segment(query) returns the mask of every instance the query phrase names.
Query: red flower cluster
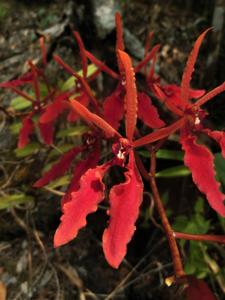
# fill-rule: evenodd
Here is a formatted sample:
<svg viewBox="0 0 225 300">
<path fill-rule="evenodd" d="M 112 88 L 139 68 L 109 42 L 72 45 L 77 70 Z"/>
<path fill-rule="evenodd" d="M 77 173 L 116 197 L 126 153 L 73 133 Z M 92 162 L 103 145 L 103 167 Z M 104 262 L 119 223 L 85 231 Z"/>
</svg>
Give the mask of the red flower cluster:
<svg viewBox="0 0 225 300">
<path fill-rule="evenodd" d="M 218 142 L 221 147 L 223 156 L 225 157 L 225 139 L 224 132 L 210 130 L 204 127 L 203 123 L 206 113 L 202 108 L 204 104 L 218 94 L 225 90 L 225 83 L 205 94 L 205 90 L 192 90 L 189 86 L 200 46 L 208 30 L 202 33 L 197 40 L 190 55 L 182 78 L 181 87 L 174 85 L 161 85 L 160 80 L 154 73 L 154 66 L 159 45 L 154 46 L 150 51 L 148 42 L 143 60 L 134 68 L 131 59 L 124 49 L 122 24 L 120 15 L 116 13 L 116 26 L 117 30 L 116 53 L 118 65 L 118 73 L 112 70 L 86 50 L 78 32 L 73 33 L 79 45 L 82 66 L 83 76 L 79 75 L 58 56 L 54 57 L 55 61 L 74 77 L 75 83 L 73 88 L 63 92 L 49 87 L 47 96 L 41 100 L 39 81 L 44 81 L 48 85 L 44 72 L 30 62 L 30 72 L 17 80 L 1 83 L 0 87 L 7 87 L 32 102 L 33 108 L 22 121 L 23 125 L 20 133 L 18 146 L 23 147 L 29 142 L 29 138 L 34 129 L 33 115 L 39 115 L 38 124 L 43 141 L 47 144 L 52 144 L 53 124 L 61 113 L 67 111 L 67 120 L 75 123 L 78 117 L 84 120 L 91 129 L 85 136 L 83 144 L 70 150 L 62 156 L 60 160 L 33 185 L 40 188 L 65 173 L 79 153 L 83 154 L 84 159 L 79 161 L 75 166 L 71 183 L 62 201 L 62 213 L 61 222 L 55 234 L 54 241 L 55 247 L 65 244 L 76 237 L 79 230 L 86 225 L 86 219 L 87 215 L 97 210 L 99 204 L 105 197 L 105 186 L 103 178 L 108 170 L 113 166 L 121 166 L 125 168 L 125 181 L 113 186 L 109 194 L 109 224 L 103 235 L 103 249 L 107 260 L 111 266 L 117 268 L 125 256 L 127 245 L 133 235 L 140 205 L 142 201 L 143 184 L 135 158 L 135 148 L 147 145 L 166 138 L 171 134 L 180 130 L 180 142 L 185 153 L 184 162 L 191 171 L 193 179 L 201 192 L 205 194 L 211 207 L 225 217 L 224 194 L 220 191 L 218 182 L 216 181 L 212 154 L 204 145 L 196 143 L 199 133 L 204 133 Z M 173 123 L 167 126 L 159 116 L 158 112 L 147 93 L 137 89 L 134 75 L 144 69 L 146 76 L 146 86 L 171 112 L 177 120 Z M 92 91 L 90 84 L 100 72 L 104 72 L 118 82 L 114 91 L 102 101 L 98 101 Z M 100 149 L 103 139 L 111 143 L 112 157 L 108 162 L 101 163 Z M 146 126 L 152 129 L 151 133 L 141 137 L 136 127 L 137 118 L 141 120 Z M 34 91 L 34 99 L 16 87 L 27 83 L 32 83 Z M 93 76 L 87 77 L 88 59 L 97 66 L 97 70 Z M 46 52 L 42 39 L 43 67 L 46 67 Z M 125 133 L 123 137 L 119 130 L 123 119 L 125 124 Z M 146 69 L 151 61 L 149 73 Z"/>
</svg>

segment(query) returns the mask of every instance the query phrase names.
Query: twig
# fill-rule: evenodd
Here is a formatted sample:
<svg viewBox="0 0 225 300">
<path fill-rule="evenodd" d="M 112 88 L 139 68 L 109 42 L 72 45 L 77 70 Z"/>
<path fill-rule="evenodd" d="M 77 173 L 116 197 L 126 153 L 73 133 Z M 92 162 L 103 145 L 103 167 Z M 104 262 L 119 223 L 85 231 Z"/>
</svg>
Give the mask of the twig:
<svg viewBox="0 0 225 300">
<path fill-rule="evenodd" d="M 202 241 L 215 242 L 225 244 L 225 235 L 209 235 L 191 234 L 178 232 L 174 232 L 174 237 L 176 238 L 188 240 Z"/>
<path fill-rule="evenodd" d="M 170 224 L 168 219 L 163 205 L 159 194 L 155 179 L 156 161 L 156 154 L 155 149 L 152 149 L 151 153 L 151 158 L 150 179 L 150 185 L 152 190 L 153 198 L 159 214 L 169 245 L 173 262 L 174 272 L 176 277 L 179 278 L 185 275 L 183 268 L 183 266 L 178 247 L 175 239 L 173 230 Z"/>
</svg>

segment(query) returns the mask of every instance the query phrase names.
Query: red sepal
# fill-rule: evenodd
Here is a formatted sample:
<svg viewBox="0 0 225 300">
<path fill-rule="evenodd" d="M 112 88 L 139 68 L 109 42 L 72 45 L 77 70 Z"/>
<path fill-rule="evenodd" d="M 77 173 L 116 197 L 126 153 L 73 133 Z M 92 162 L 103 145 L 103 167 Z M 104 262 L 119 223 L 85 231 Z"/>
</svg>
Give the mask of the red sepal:
<svg viewBox="0 0 225 300">
<path fill-rule="evenodd" d="M 120 137 L 120 134 L 109 124 L 103 119 L 97 115 L 91 112 L 84 106 L 80 103 L 74 99 L 70 101 L 70 105 L 73 110 L 89 124 L 91 125 L 93 124 L 97 126 L 99 128 L 105 133 L 106 137 L 110 138 L 115 137 Z"/>
<path fill-rule="evenodd" d="M 143 93 L 139 93 L 138 96 L 138 118 L 142 120 L 146 125 L 152 128 L 160 128 L 164 126 L 166 126 L 165 125 L 164 121 L 160 119 L 157 109 L 152 103 L 151 99 L 147 94 Z"/>
<path fill-rule="evenodd" d="M 207 33 L 211 28 L 210 28 L 206 30 L 198 37 L 198 38 L 195 43 L 193 48 L 190 54 L 189 55 L 186 65 L 182 78 L 181 87 L 181 99 L 184 105 L 187 104 L 190 97 L 190 83 L 195 64 L 198 54 L 200 47 L 204 38 Z"/>
<path fill-rule="evenodd" d="M 39 121 L 38 125 L 40 132 L 41 138 L 42 138 L 44 143 L 48 145 L 51 145 L 53 142 L 53 140 L 54 126 L 52 122 L 46 123 L 40 123 Z"/>
<path fill-rule="evenodd" d="M 187 298 L 187 300 L 198 300 L 202 299 L 207 300 L 215 300 L 217 299 L 204 281 L 200 279 L 198 279 L 193 276 L 186 276 L 189 285 L 185 290 L 185 294 Z"/>
<path fill-rule="evenodd" d="M 125 117 L 126 137 L 131 141 L 133 140 L 134 131 L 136 126 L 137 112 L 137 91 L 135 81 L 135 74 L 133 69 L 131 60 L 129 56 L 126 52 L 119 50 L 118 51 L 118 58 L 121 65 L 123 69 L 122 75 L 126 76 L 125 77 L 125 87 L 126 93 L 124 101 L 125 115 Z"/>
<path fill-rule="evenodd" d="M 33 132 L 34 128 L 34 124 L 30 115 L 26 117 L 22 120 L 22 127 L 19 134 L 18 147 L 18 148 L 22 148 L 26 146 L 29 142 L 30 138 L 30 136 Z"/>
<path fill-rule="evenodd" d="M 63 214 L 61 218 L 61 223 L 56 231 L 54 238 L 54 246 L 57 247 L 67 243 L 76 237 L 79 230 L 86 225 L 86 219 L 87 215 L 96 211 L 99 203 L 104 199 L 104 194 L 105 186 L 102 180 L 105 173 L 108 169 L 110 165 L 109 164 L 105 164 L 92 169 L 90 169 L 81 177 L 79 190 L 71 193 L 71 200 L 63 205 Z"/>
<path fill-rule="evenodd" d="M 80 34 L 76 31 L 74 31 L 73 34 L 78 44 L 80 51 L 80 55 L 82 63 L 83 77 L 86 78 L 87 76 L 87 67 L 88 69 L 87 62 L 87 58 L 85 52 L 85 48 L 82 40 Z"/>
<path fill-rule="evenodd" d="M 33 186 L 37 188 L 39 188 L 46 185 L 51 181 L 55 179 L 64 175 L 65 173 L 69 168 L 73 160 L 82 150 L 82 148 L 80 147 L 76 147 L 63 154 L 62 156 L 58 162 L 52 166 L 50 170 L 45 173 L 44 174 L 39 180 L 35 182 Z"/>
<path fill-rule="evenodd" d="M 17 79 L 9 81 L 7 81 L 0 83 L 0 87 L 7 88 L 11 88 L 23 85 L 27 83 L 29 83 L 33 81 L 33 74 L 29 72 L 30 73 L 27 73 Z"/>
<path fill-rule="evenodd" d="M 219 144 L 222 151 L 222 155 L 225 159 L 225 132 L 221 131 L 213 131 L 209 129 L 202 129 L 202 132 L 206 133 L 209 137 L 213 139 Z"/>
<path fill-rule="evenodd" d="M 215 177 L 214 164 L 214 159 L 212 153 L 204 146 L 196 143 L 196 137 L 194 136 L 183 134 L 181 137 L 180 141 L 182 145 L 182 149 L 185 151 L 184 162 L 187 167 L 191 170 L 194 183 L 196 184 L 201 192 L 205 194 L 208 201 L 211 207 L 221 215 L 225 217 L 225 206 L 224 204 L 225 196 L 219 189 L 220 184 L 216 181 Z"/>
<path fill-rule="evenodd" d="M 82 93 L 81 95 L 76 97 L 76 100 L 80 102 L 80 103 L 86 107 L 88 106 L 90 98 L 89 97 L 86 93 Z M 67 118 L 68 122 L 76 122 L 79 117 L 79 116 L 74 110 L 70 110 L 68 115 Z"/>
<path fill-rule="evenodd" d="M 113 128 L 117 130 L 119 128 L 119 124 L 123 117 L 124 109 L 122 100 L 119 92 L 117 91 L 116 91 L 106 98 L 103 104 L 104 118 Z"/>
<path fill-rule="evenodd" d="M 47 105 L 44 112 L 40 117 L 39 121 L 41 122 L 39 123 L 48 123 L 54 121 L 65 109 L 69 108 L 69 106 L 67 102 L 65 100 L 69 98 L 70 93 L 63 93 L 63 94 L 56 96 L 53 102 Z"/>
<path fill-rule="evenodd" d="M 135 230 L 135 223 L 137 219 L 139 212 L 139 208 L 141 204 L 142 200 L 143 188 L 143 184 L 139 173 L 136 166 L 133 152 L 130 152 L 129 162 L 127 166 L 127 170 L 125 173 L 125 182 L 117 185 L 113 186 L 110 192 L 109 199 L 110 197 L 110 207 L 109 211 L 110 219 L 108 228 L 104 231 L 103 238 L 103 248 L 106 259 L 111 266 L 117 269 L 126 254 L 127 249 L 127 245 L 131 239 Z"/>
</svg>

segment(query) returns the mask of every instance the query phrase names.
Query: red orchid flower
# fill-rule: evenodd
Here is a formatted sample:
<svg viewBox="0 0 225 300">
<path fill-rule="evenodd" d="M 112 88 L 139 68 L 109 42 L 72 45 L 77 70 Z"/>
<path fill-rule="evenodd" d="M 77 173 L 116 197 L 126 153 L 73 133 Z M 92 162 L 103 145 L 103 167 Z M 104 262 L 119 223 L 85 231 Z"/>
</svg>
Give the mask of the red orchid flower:
<svg viewBox="0 0 225 300">
<path fill-rule="evenodd" d="M 122 22 L 120 14 L 116 12 L 115 16 L 116 30 L 116 44 L 117 62 L 120 74 L 118 74 L 103 63 L 86 50 L 85 52 L 90 61 L 98 67 L 102 71 L 106 73 L 116 80 L 119 80 L 118 84 L 116 88 L 112 93 L 112 94 L 106 97 L 103 103 L 103 111 L 104 119 L 113 127 L 117 130 L 122 119 L 124 114 L 124 107 L 123 103 L 124 93 L 124 87 L 125 81 L 123 77 L 122 71 L 123 67 L 118 56 L 118 50 L 124 51 L 125 45 L 124 47 Z M 153 105 L 151 99 L 148 95 L 143 92 L 137 94 L 138 100 L 138 108 L 137 115 L 140 120 L 146 125 L 151 128 L 160 128 L 166 125 L 165 124 L 164 121 L 160 119 L 157 109 Z M 154 58 L 156 54 L 159 49 L 159 45 L 155 45 L 150 52 L 146 47 L 146 54 L 143 60 L 137 64 L 137 65 L 134 69 L 135 74 L 148 64 L 149 61 Z"/>
<path fill-rule="evenodd" d="M 180 129 L 181 136 L 180 138 L 180 142 L 185 153 L 184 160 L 185 165 L 191 170 L 193 180 L 201 192 L 205 194 L 210 206 L 220 214 L 220 215 L 225 216 L 225 206 L 224 204 L 225 196 L 219 189 L 220 184 L 215 180 L 214 159 L 212 153 L 203 145 L 197 143 L 197 138 L 200 133 L 206 134 L 220 145 L 224 159 L 225 157 L 225 133 L 221 131 L 214 131 L 204 128 L 203 121 L 207 114 L 202 108 L 203 105 L 217 95 L 225 90 L 225 82 L 206 94 L 201 96 L 201 91 L 194 91 L 190 89 L 190 82 L 201 43 L 209 29 L 201 34 L 196 41 L 187 61 L 186 67 L 182 79 L 180 91 L 180 98 L 176 97 L 171 100 L 163 90 L 157 85 L 154 86 L 157 96 L 173 113 L 182 118 L 171 126 L 171 130 Z M 146 144 L 147 140 L 152 143 L 154 135 L 149 135 L 134 142 L 136 147 Z M 195 96 L 200 96 L 194 103 L 190 100 L 193 98 L 193 92 Z"/>
<path fill-rule="evenodd" d="M 114 143 L 111 149 L 115 157 L 111 160 L 94 168 L 89 168 L 81 177 L 79 183 L 75 182 L 75 190 L 70 189 L 70 199 L 64 203 L 62 208 L 63 214 L 61 218 L 61 222 L 55 234 L 54 241 L 55 247 L 65 244 L 77 236 L 78 230 L 86 225 L 86 216 L 90 213 L 96 211 L 98 205 L 104 198 L 105 185 L 102 180 L 104 176 L 111 166 L 118 165 L 126 167 L 125 176 L 125 180 L 123 183 L 113 186 L 110 192 L 109 197 L 110 206 L 109 213 L 110 219 L 108 228 L 104 230 L 103 239 L 103 248 L 105 256 L 110 265 L 117 268 L 125 256 L 127 244 L 130 240 L 135 230 L 135 222 L 137 218 L 140 205 L 142 201 L 143 185 L 140 175 L 136 166 L 134 155 L 131 145 L 133 138 L 136 124 L 137 112 L 137 94 L 134 73 L 129 56 L 124 52 L 118 49 L 118 56 L 120 61 L 121 69 L 125 77 L 125 93 L 124 104 L 126 108 L 125 120 L 126 134 L 126 138 L 124 138 L 108 123 L 103 119 L 90 111 L 76 100 L 72 100 L 70 105 L 73 110 L 90 125 L 98 127 L 103 131 L 107 138 L 114 138 Z"/>
<path fill-rule="evenodd" d="M 22 120 L 22 127 L 20 131 L 18 143 L 18 148 L 22 148 L 26 146 L 29 142 L 31 136 L 35 129 L 35 125 L 33 119 L 34 116 L 38 115 L 38 116 L 42 113 L 47 102 L 53 95 L 49 87 L 45 77 L 43 71 L 35 66 L 32 61 L 28 61 L 29 66 L 31 71 L 22 76 L 18 79 L 1 83 L 0 87 L 6 88 L 10 88 L 14 92 L 32 103 L 32 111 L 27 113 L 25 117 Z M 48 122 L 45 124 L 43 124 L 38 121 L 38 127 L 40 131 L 41 136 L 45 144 L 52 144 L 53 138 L 53 126 L 52 122 Z M 34 98 L 25 92 L 16 87 L 24 85 L 30 82 L 33 86 L 34 94 Z M 41 96 L 39 84 L 39 80 L 44 80 L 45 83 L 48 89 L 49 93 L 45 98 L 41 100 Z M 43 49 L 44 49 L 42 44 L 42 53 L 45 53 Z M 43 57 L 43 61 L 47 61 L 45 57 Z M 43 43 L 41 38 L 41 44 Z"/>
</svg>

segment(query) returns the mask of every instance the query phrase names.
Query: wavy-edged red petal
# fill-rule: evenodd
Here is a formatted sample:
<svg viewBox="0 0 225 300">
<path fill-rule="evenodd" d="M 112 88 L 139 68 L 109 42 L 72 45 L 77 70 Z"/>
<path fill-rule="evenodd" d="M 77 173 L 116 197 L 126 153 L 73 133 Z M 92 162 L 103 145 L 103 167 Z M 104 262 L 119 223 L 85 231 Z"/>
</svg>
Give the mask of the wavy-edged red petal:
<svg viewBox="0 0 225 300">
<path fill-rule="evenodd" d="M 191 52 L 189 55 L 184 72 L 182 77 L 181 88 L 181 99 L 184 103 L 184 105 L 187 104 L 190 97 L 190 83 L 194 69 L 194 68 L 199 51 L 201 45 L 205 36 L 207 33 L 211 28 L 210 28 L 206 30 L 197 38 L 197 39 Z"/>
<path fill-rule="evenodd" d="M 134 233 L 135 229 L 135 223 L 138 217 L 139 212 L 139 208 L 141 204 L 142 200 L 143 188 L 143 184 L 139 173 L 136 166 L 133 151 L 130 154 L 129 162 L 127 166 L 127 170 L 125 173 L 125 182 L 117 185 L 113 186 L 110 192 L 109 199 L 110 197 L 110 207 L 109 211 L 110 219 L 108 228 L 104 231 L 103 238 L 103 248 L 105 256 L 109 264 L 114 268 L 118 268 L 123 259 L 126 254 L 127 249 L 127 245 L 131 239 Z"/>
<path fill-rule="evenodd" d="M 138 93 L 138 118 L 142 120 L 146 125 L 152 128 L 160 128 L 164 126 L 166 126 L 165 125 L 164 121 L 160 119 L 157 109 L 152 103 L 151 99 L 147 94 L 143 93 Z"/>
<path fill-rule="evenodd" d="M 124 101 L 125 115 L 126 136 L 131 142 L 133 139 L 133 137 L 136 125 L 137 115 L 137 91 L 135 81 L 135 74 L 133 69 L 131 60 L 129 56 L 126 52 L 119 50 L 117 51 L 118 55 L 118 58 L 123 68 L 123 73 L 125 80 L 125 87 L 126 93 Z"/>
<path fill-rule="evenodd" d="M 196 143 L 196 137 L 191 135 L 183 134 L 181 137 L 180 141 L 182 145 L 182 149 L 185 151 L 184 160 L 185 165 L 191 170 L 193 180 L 201 192 L 205 194 L 208 201 L 211 207 L 221 215 L 225 217 L 225 203 L 224 205 L 225 195 L 219 190 L 220 184 L 215 180 L 214 159 L 212 153 L 204 146 Z"/>
<path fill-rule="evenodd" d="M 38 125 L 40 132 L 40 134 L 42 138 L 44 143 L 48 145 L 50 145 L 54 142 L 53 141 L 54 125 L 53 122 L 45 123 L 40 123 L 39 121 Z"/>
<path fill-rule="evenodd" d="M 89 169 L 91 168 L 95 168 L 97 166 L 100 156 L 99 149 L 98 145 L 97 147 L 95 147 L 93 151 L 89 154 L 87 158 L 76 163 L 76 164 L 73 170 L 73 176 L 70 183 L 69 187 L 66 193 L 63 197 L 61 201 L 61 205 L 63 208 L 63 205 L 71 200 L 71 192 L 73 191 L 77 191 L 79 188 L 80 179 L 83 174 Z"/>
<path fill-rule="evenodd" d="M 70 101 L 70 105 L 73 110 L 89 124 L 93 124 L 95 125 L 102 130 L 108 138 L 117 137 L 115 136 L 120 137 L 120 134 L 109 124 L 103 119 L 97 115 L 91 112 L 84 106 L 74 99 Z"/>
<path fill-rule="evenodd" d="M 213 293 L 209 288 L 208 286 L 203 280 L 195 278 L 194 276 L 186 276 L 189 285 L 188 286 L 185 290 L 185 294 L 187 298 L 187 300 L 201 300 L 199 299 L 208 300 L 217 300 L 217 299 Z"/>
<path fill-rule="evenodd" d="M 55 179 L 64 175 L 65 173 L 69 168 L 72 162 L 78 154 L 82 151 L 82 147 L 76 147 L 63 154 L 62 156 L 58 162 L 52 166 L 50 170 L 45 173 L 44 174 L 40 179 L 35 182 L 33 186 L 37 188 L 39 188 L 46 185 L 51 181 Z"/>
<path fill-rule="evenodd" d="M 34 129 L 34 124 L 32 120 L 31 116 L 26 116 L 22 121 L 22 127 L 19 134 L 18 147 L 18 148 L 22 148 L 26 146 L 29 142 L 30 138 L 30 135 L 33 133 Z"/>
<path fill-rule="evenodd" d="M 108 169 L 110 165 L 109 164 L 105 164 L 92 169 L 90 169 L 81 177 L 79 190 L 71 193 L 71 200 L 63 205 L 63 214 L 61 218 L 61 222 L 55 234 L 54 239 L 54 246 L 57 247 L 63 245 L 67 243 L 76 237 L 79 230 L 86 225 L 86 219 L 87 215 L 96 211 L 99 203 L 104 199 L 104 193 L 105 187 L 102 179 L 105 173 Z"/>
<path fill-rule="evenodd" d="M 119 128 L 119 124 L 123 117 L 124 109 L 123 102 L 119 93 L 116 91 L 106 98 L 103 104 L 104 117 L 107 122 L 115 129 L 117 130 Z"/>
</svg>

